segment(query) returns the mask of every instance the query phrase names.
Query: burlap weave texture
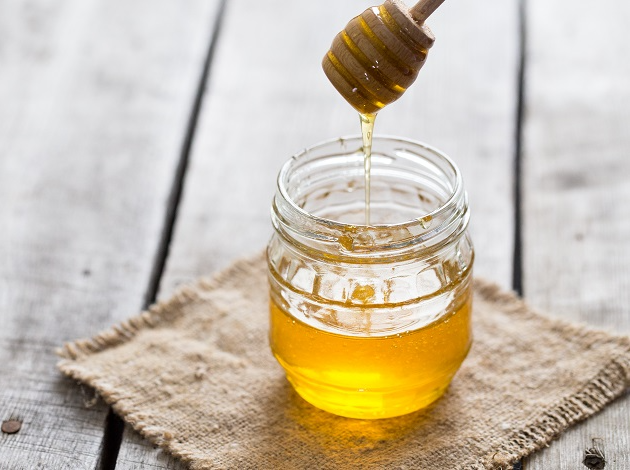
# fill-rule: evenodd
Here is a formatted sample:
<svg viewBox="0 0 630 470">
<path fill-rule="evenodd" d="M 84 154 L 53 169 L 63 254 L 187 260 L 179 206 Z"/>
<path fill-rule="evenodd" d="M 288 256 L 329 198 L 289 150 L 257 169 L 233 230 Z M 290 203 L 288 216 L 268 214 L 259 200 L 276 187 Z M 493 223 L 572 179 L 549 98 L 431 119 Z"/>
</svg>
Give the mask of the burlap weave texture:
<svg viewBox="0 0 630 470">
<path fill-rule="evenodd" d="M 96 389 L 112 408 L 144 436 L 189 464 L 192 469 L 463 469 L 508 469 L 514 462 L 540 448 L 572 424 L 597 412 L 630 386 L 630 339 L 546 318 L 534 312 L 518 298 L 487 282 L 476 280 L 474 304 L 474 348 L 444 397 L 426 410 L 399 418 L 371 421 L 354 420 L 334 416 L 308 405 L 291 389 L 268 349 L 266 267 L 262 256 L 237 262 L 210 280 L 179 291 L 173 298 L 95 337 L 63 346 L 59 368 L 65 373 Z"/>
</svg>

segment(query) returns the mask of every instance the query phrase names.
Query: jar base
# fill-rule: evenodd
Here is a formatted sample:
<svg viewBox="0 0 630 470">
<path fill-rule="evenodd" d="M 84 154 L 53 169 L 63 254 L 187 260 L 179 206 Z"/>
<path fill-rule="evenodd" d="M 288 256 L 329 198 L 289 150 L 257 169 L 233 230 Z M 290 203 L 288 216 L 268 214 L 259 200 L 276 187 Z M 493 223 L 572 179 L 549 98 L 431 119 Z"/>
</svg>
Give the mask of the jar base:
<svg viewBox="0 0 630 470">
<path fill-rule="evenodd" d="M 349 418 L 362 419 L 379 419 L 390 418 L 405 415 L 423 409 L 441 397 L 447 389 L 452 379 L 452 375 L 443 378 L 412 389 L 400 390 L 367 390 L 347 389 L 313 381 L 284 367 L 287 378 L 295 390 L 305 401 L 318 408 L 333 414 Z"/>
</svg>

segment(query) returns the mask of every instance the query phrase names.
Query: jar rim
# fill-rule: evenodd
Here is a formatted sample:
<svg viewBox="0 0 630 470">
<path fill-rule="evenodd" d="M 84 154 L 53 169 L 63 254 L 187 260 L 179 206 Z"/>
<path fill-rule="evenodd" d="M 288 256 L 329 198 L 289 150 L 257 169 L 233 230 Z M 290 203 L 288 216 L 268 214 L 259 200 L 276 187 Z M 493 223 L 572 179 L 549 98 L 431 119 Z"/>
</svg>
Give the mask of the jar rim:
<svg viewBox="0 0 630 470">
<path fill-rule="evenodd" d="M 332 228 L 345 229 L 352 227 L 389 228 L 406 228 L 417 224 L 423 219 L 437 217 L 441 214 L 453 208 L 463 189 L 463 179 L 460 170 L 453 160 L 440 150 L 435 147 L 416 140 L 403 137 L 385 134 L 376 134 L 372 137 L 374 142 L 383 140 L 396 141 L 407 144 L 412 144 L 430 152 L 444 160 L 452 169 L 455 176 L 455 181 L 449 198 L 435 209 L 418 218 L 390 224 L 369 224 L 371 225 L 347 223 L 315 215 L 305 210 L 297 204 L 289 194 L 286 185 L 282 183 L 287 180 L 287 176 L 296 160 L 311 151 L 339 141 L 362 139 L 360 135 L 354 134 L 325 140 L 299 151 L 282 165 L 276 181 L 277 189 L 293 210 L 303 216 L 324 224 Z"/>
<path fill-rule="evenodd" d="M 277 179 L 277 193 L 272 205 L 272 221 L 277 232 L 292 243 L 307 246 L 311 249 L 345 253 L 350 256 L 371 257 L 377 251 L 383 256 L 396 256 L 417 249 L 433 251 L 459 237 L 467 229 L 469 217 L 467 197 L 463 187 L 463 178 L 457 166 L 446 154 L 427 144 L 402 137 L 386 135 L 374 135 L 373 155 L 389 158 L 407 160 L 411 165 L 409 175 L 413 174 L 411 168 L 416 167 L 424 173 L 444 176 L 448 184 L 443 189 L 443 198 L 436 200 L 438 206 L 415 218 L 394 223 L 370 224 L 348 223 L 316 215 L 302 208 L 290 191 L 291 181 L 301 169 L 308 174 L 308 166 L 318 160 L 347 157 L 362 160 L 362 137 L 351 135 L 321 142 L 296 153 L 282 166 Z M 356 143 L 358 148 L 346 146 L 347 142 Z M 330 153 L 325 153 L 327 145 L 333 149 Z M 312 159 L 308 160 L 309 152 L 313 152 Z M 343 150 L 334 149 L 335 144 Z M 377 148 L 380 142 L 383 148 Z"/>
</svg>

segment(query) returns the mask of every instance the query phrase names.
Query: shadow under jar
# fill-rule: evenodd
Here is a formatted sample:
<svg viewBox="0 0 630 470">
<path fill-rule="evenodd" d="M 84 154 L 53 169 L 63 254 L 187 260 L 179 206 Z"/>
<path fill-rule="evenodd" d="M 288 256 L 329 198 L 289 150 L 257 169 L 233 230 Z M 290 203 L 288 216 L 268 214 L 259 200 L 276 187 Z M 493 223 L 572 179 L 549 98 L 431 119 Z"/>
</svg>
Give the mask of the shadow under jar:
<svg viewBox="0 0 630 470">
<path fill-rule="evenodd" d="M 369 419 L 398 416 L 421 409 L 442 396 L 471 347 L 471 314 L 473 247 L 467 231 L 469 212 L 461 175 L 454 163 L 439 151 L 421 143 L 393 137 L 375 136 L 372 150 L 370 216 L 371 225 L 365 226 L 364 165 L 360 136 L 324 142 L 293 156 L 281 169 L 272 209 L 272 220 L 275 230 L 267 249 L 270 289 L 270 347 L 296 391 L 307 401 L 324 410 L 346 417 Z"/>
</svg>

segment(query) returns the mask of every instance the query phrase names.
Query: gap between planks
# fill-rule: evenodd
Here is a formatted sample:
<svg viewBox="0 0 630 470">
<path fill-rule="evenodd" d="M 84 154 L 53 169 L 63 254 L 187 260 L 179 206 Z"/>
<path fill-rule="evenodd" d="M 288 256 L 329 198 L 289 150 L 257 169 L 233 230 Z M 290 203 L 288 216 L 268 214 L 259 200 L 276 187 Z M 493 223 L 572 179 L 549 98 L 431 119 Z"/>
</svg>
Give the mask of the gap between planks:
<svg viewBox="0 0 630 470">
<path fill-rule="evenodd" d="M 519 296 L 523 296 L 522 245 L 522 163 L 522 154 L 525 93 L 525 70 L 527 65 L 526 48 L 526 17 L 525 0 L 519 0 L 518 5 L 518 50 L 517 55 L 518 61 L 516 95 L 516 110 L 514 136 L 515 140 L 514 155 L 514 171 L 513 175 L 514 187 L 514 239 L 512 288 Z M 514 465 L 513 470 L 523 470 L 523 461 L 519 461 Z"/>
<path fill-rule="evenodd" d="M 525 98 L 525 70 L 527 65 L 526 36 L 527 21 L 526 17 L 525 0 L 519 0 L 518 5 L 518 57 L 516 109 L 515 125 L 514 172 L 514 245 L 512 288 L 518 294 L 523 297 L 522 242 L 522 165 L 523 143 L 523 131 Z"/>
</svg>

